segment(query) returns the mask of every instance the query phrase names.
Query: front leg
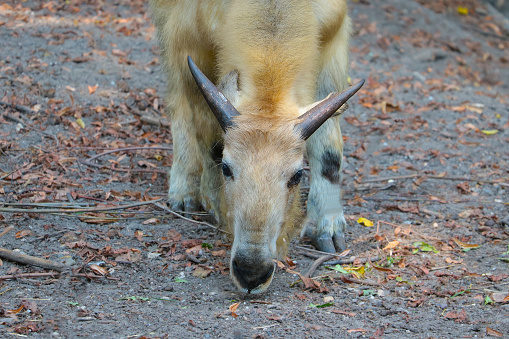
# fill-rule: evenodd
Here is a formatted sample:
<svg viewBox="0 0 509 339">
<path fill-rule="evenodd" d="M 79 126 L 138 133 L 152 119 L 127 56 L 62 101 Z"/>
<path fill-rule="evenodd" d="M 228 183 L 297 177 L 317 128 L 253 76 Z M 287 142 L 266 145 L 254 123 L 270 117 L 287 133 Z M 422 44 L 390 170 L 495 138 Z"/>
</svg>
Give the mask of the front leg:
<svg viewBox="0 0 509 339">
<path fill-rule="evenodd" d="M 307 203 L 307 215 L 309 220 L 308 233 L 311 237 L 316 248 L 322 251 L 332 253 L 346 250 L 346 244 L 344 232 L 347 225 L 343 212 L 343 206 L 341 202 L 341 190 L 340 185 L 343 144 L 339 121 L 339 117 L 332 117 L 307 140 L 307 151 L 311 172 L 311 185 Z M 310 233 L 309 226 L 314 226 Z"/>
</svg>

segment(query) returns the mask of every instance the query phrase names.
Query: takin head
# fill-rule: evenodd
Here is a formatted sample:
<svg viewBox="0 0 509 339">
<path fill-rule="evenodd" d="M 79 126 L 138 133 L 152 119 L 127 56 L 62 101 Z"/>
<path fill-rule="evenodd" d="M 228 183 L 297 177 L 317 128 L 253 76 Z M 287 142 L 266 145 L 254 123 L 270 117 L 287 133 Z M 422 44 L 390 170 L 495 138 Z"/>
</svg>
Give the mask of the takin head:
<svg viewBox="0 0 509 339">
<path fill-rule="evenodd" d="M 266 117 L 262 114 L 240 114 L 224 95 L 230 96 L 228 88 L 223 89 L 225 95 L 199 70 L 189 56 L 188 61 L 191 72 L 203 95 L 225 134 L 223 154 L 221 165 L 224 179 L 222 205 L 223 217 L 226 221 L 234 238 L 232 248 L 230 266 L 231 277 L 235 284 L 241 291 L 249 293 L 260 293 L 266 290 L 270 284 L 275 270 L 275 260 L 285 254 L 290 240 L 298 231 L 297 226 L 301 218 L 299 185 L 303 172 L 303 160 L 306 140 L 354 94 L 362 86 L 363 81 L 341 93 L 334 93 L 324 100 L 312 105 L 309 110 L 291 107 L 301 113 L 298 117 L 287 115 Z"/>
</svg>

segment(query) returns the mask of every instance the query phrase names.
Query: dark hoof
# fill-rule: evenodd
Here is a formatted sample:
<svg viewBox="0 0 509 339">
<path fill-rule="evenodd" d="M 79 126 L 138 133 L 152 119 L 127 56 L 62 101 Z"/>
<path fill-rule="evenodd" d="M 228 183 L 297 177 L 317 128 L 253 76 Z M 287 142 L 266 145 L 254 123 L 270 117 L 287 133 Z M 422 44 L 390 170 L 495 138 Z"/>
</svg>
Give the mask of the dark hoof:
<svg viewBox="0 0 509 339">
<path fill-rule="evenodd" d="M 347 249 L 345 237 L 342 231 L 338 231 L 332 236 L 328 233 L 320 233 L 322 234 L 315 233 L 312 238 L 313 244 L 316 249 L 324 252 L 331 253 L 342 252 Z"/>
<path fill-rule="evenodd" d="M 194 199 L 192 198 L 185 198 L 182 200 L 169 198 L 168 201 L 170 207 L 173 211 L 178 212 L 183 212 L 184 216 L 189 217 L 193 215 L 184 212 L 197 212 L 201 210 L 201 204 Z"/>
</svg>

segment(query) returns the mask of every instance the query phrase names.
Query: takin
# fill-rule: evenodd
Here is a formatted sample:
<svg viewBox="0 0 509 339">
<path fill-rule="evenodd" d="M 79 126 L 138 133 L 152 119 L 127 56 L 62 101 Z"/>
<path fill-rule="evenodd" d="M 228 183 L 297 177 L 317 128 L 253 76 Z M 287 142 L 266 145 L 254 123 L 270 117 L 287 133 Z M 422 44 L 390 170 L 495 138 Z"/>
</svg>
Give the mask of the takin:
<svg viewBox="0 0 509 339">
<path fill-rule="evenodd" d="M 271 282 L 275 268 L 275 259 L 284 257 L 291 239 L 299 233 L 304 219 L 301 206 L 299 184 L 303 175 L 305 154 L 309 163 L 311 184 L 307 202 L 308 232 L 319 250 L 333 252 L 346 249 L 344 233 L 346 225 L 341 200 L 340 177 L 343 153 L 343 142 L 338 116 L 346 107 L 345 102 L 362 86 L 363 81 L 347 89 L 348 45 L 351 23 L 347 13 L 347 0 L 151 0 L 151 9 L 159 40 L 163 67 L 167 77 L 166 105 L 171 118 L 171 131 L 173 139 L 173 162 L 169 178 L 169 201 L 171 209 L 189 212 L 202 208 L 212 212 L 233 241 L 230 262 L 231 279 L 242 292 L 257 293 L 265 291 Z"/>
</svg>

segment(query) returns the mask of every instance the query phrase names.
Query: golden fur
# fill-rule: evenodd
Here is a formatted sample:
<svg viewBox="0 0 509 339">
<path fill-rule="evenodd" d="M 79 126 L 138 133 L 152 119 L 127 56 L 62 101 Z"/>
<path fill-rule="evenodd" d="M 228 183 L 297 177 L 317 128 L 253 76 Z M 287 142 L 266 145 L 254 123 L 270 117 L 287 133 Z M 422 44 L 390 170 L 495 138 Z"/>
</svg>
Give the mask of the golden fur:
<svg viewBox="0 0 509 339">
<path fill-rule="evenodd" d="M 350 24 L 345 0 L 151 0 L 151 8 L 159 39 L 163 64 L 168 80 L 166 103 L 172 122 L 174 157 L 170 177 L 169 197 L 174 207 L 189 210 L 201 203 L 203 207 L 214 212 L 218 219 L 234 236 L 232 257 L 241 252 L 261 249 L 260 260 L 265 261 L 285 255 L 290 240 L 298 231 L 301 220 L 299 187 L 287 187 L 288 180 L 301 168 L 306 150 L 311 168 L 312 184 L 307 208 L 308 215 L 321 231 L 333 235 L 342 230 L 346 224 L 337 192 L 339 186 L 324 179 L 320 169 L 324 150 L 330 150 L 342 158 L 342 140 L 338 118 L 331 118 L 305 143 L 294 130 L 296 119 L 308 105 L 346 87 L 348 62 L 347 55 Z M 189 54 L 207 77 L 217 84 L 232 71 L 237 71 L 238 81 L 227 81 L 221 89 L 241 114 L 234 118 L 234 125 L 224 136 L 218 123 L 208 108 L 190 74 L 186 59 Z M 224 143 L 222 162 L 231 165 L 233 179 L 223 178 L 220 167 L 211 156 L 211 148 Z M 327 215 L 327 193 L 332 194 L 337 211 Z M 270 284 L 270 279 L 257 290 L 262 291 Z"/>
</svg>

